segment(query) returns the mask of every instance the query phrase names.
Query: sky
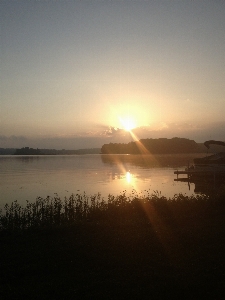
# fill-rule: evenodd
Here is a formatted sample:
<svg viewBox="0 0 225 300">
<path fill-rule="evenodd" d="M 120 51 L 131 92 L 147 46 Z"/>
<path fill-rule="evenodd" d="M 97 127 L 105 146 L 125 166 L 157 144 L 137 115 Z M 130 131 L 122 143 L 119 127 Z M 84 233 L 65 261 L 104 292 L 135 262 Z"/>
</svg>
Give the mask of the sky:
<svg viewBox="0 0 225 300">
<path fill-rule="evenodd" d="M 0 9 L 0 148 L 17 148 L 27 146 L 37 148 L 74 149 L 100 147 L 106 143 L 131 141 L 134 135 L 137 139 L 146 138 L 161 138 L 184 137 L 200 142 L 211 139 L 225 141 L 225 0 L 93 0 L 89 1 L 63 0 L 28 0 L 24 1 L 0 0 Z M 132 133 L 124 130 L 128 122 L 132 127 Z"/>
</svg>

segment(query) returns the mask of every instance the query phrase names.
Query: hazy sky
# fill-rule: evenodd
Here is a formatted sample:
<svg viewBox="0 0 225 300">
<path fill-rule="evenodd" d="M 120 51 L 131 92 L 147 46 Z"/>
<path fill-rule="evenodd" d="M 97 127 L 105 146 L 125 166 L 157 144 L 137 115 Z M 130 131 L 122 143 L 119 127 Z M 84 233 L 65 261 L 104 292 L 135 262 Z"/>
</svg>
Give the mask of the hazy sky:
<svg viewBox="0 0 225 300">
<path fill-rule="evenodd" d="M 154 0 L 101 0 L 80 1 L 72 0 L 30 0 L 24 1 L 0 0 L 1 36 L 0 67 L 0 147 L 21 147 L 26 146 L 44 148 L 74 149 L 88 147 L 97 147 L 110 142 L 126 142 L 131 139 L 130 134 L 123 131 L 123 120 L 129 117 L 136 127 L 133 131 L 138 138 L 179 137 L 186 137 L 200 142 L 209 139 L 225 140 L 225 0 Z"/>
</svg>

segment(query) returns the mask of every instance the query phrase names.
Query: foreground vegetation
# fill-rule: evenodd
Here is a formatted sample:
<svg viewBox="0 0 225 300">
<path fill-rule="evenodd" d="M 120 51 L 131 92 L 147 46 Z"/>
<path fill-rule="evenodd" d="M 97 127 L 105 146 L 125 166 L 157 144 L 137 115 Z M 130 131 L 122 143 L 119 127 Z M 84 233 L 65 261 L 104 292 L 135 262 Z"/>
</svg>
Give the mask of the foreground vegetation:
<svg viewBox="0 0 225 300">
<path fill-rule="evenodd" d="M 34 203 L 27 202 L 25 207 L 20 206 L 17 202 L 5 206 L 0 215 L 0 236 L 1 240 L 0 257 L 1 266 L 0 273 L 1 299 L 166 299 L 170 297 L 181 299 L 198 299 L 204 297 L 215 299 L 222 299 L 225 294 L 225 260 L 224 256 L 225 248 L 225 197 L 223 192 L 213 197 L 203 195 L 187 196 L 179 194 L 170 199 L 166 198 L 159 193 L 151 193 L 147 192 L 139 194 L 133 193 L 129 196 L 124 193 L 117 196 L 110 195 L 105 201 L 100 194 L 92 196 L 76 194 L 64 199 L 57 197 L 37 198 Z"/>
<path fill-rule="evenodd" d="M 145 220 L 151 214 L 155 211 L 159 214 L 163 214 L 165 218 L 171 217 L 171 213 L 176 214 L 187 213 L 187 209 L 191 209 L 193 214 L 200 213 L 202 215 L 206 203 L 210 203 L 211 199 L 207 196 L 203 195 L 192 196 L 190 197 L 180 194 L 174 195 L 173 199 L 168 199 L 157 192 L 150 194 L 146 191 L 146 194 L 136 194 L 134 190 L 131 195 L 127 196 L 125 192 L 118 196 L 109 195 L 107 200 L 101 197 L 101 194 L 90 196 L 78 194 L 73 194 L 68 198 L 61 199 L 57 194 L 53 197 L 48 196 L 45 198 L 38 197 L 35 202 L 27 202 L 26 206 L 22 206 L 16 201 L 10 204 L 6 204 L 0 212 L 0 231 L 22 231 L 26 229 L 55 228 L 71 226 L 81 222 L 106 220 L 105 221 L 119 219 L 123 222 L 128 221 L 137 222 Z M 179 211 L 184 208 L 183 212 Z M 215 203 L 214 198 L 212 203 Z"/>
</svg>

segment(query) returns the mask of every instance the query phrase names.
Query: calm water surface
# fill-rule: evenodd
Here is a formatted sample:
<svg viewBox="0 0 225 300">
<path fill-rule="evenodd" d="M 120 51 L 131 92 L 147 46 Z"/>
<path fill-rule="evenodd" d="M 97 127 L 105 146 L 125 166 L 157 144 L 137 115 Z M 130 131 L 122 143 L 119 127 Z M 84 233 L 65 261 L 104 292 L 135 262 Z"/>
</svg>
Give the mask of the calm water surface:
<svg viewBox="0 0 225 300">
<path fill-rule="evenodd" d="M 103 197 L 107 198 L 108 194 L 118 195 L 124 191 L 129 195 L 134 189 L 138 194 L 147 190 L 151 192 L 160 191 L 164 196 L 171 197 L 177 193 L 185 193 L 188 195 L 194 194 L 195 185 L 182 182 L 175 182 L 174 170 L 184 169 L 190 163 L 196 155 L 158 155 L 154 156 L 148 155 L 144 156 L 138 155 L 85 155 L 63 156 L 0 156 L 0 206 L 7 203 L 17 200 L 23 205 L 27 200 L 34 201 L 39 196 L 43 197 L 52 196 L 56 193 L 61 197 L 69 196 L 73 193 L 81 193 L 85 192 L 88 196 L 100 192 Z"/>
</svg>

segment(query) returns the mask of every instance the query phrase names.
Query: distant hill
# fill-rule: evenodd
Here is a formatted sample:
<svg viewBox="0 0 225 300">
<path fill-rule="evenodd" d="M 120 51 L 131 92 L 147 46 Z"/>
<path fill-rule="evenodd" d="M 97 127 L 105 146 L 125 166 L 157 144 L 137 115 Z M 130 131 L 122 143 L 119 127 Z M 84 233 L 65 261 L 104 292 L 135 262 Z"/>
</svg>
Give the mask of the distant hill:
<svg viewBox="0 0 225 300">
<path fill-rule="evenodd" d="M 162 154 L 195 153 L 213 153 L 225 151 L 225 147 L 220 146 L 216 145 L 210 145 L 210 149 L 207 149 L 203 143 L 197 143 L 193 140 L 191 140 L 184 138 L 178 138 L 176 137 L 171 139 L 164 138 L 154 139 L 142 139 L 138 141 L 127 143 L 128 144 L 122 143 L 114 143 L 104 144 L 101 149 L 101 154 L 150 154 L 148 153 L 157 154 Z"/>
<path fill-rule="evenodd" d="M 106 154 L 148 154 L 150 153 L 155 154 L 159 154 L 192 153 L 200 151 L 198 145 L 194 140 L 190 140 L 185 138 L 176 138 L 178 137 L 170 139 L 165 138 L 153 139 L 141 139 L 138 141 L 130 142 L 127 144 L 116 143 L 104 144 L 101 149 L 101 153 Z"/>
</svg>

